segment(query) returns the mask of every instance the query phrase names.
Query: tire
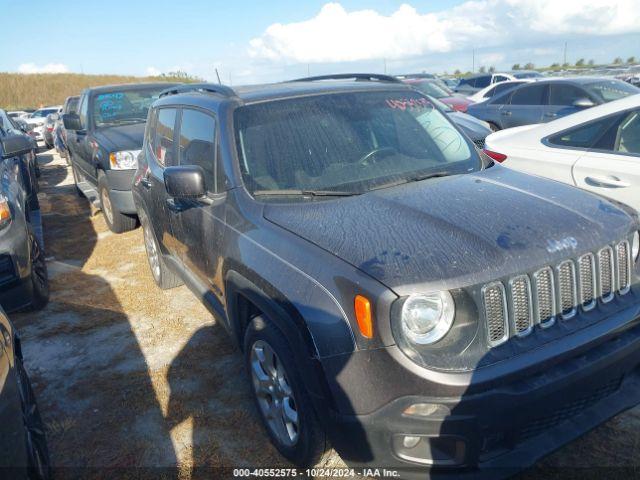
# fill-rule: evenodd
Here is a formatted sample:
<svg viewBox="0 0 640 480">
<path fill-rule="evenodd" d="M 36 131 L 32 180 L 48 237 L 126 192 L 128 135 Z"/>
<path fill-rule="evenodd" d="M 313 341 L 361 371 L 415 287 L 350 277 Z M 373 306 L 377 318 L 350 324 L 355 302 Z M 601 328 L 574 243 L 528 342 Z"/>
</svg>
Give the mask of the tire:
<svg viewBox="0 0 640 480">
<path fill-rule="evenodd" d="M 144 242 L 150 269 L 153 278 L 155 282 L 161 289 L 165 290 L 181 286 L 183 283 L 182 279 L 169 268 L 164 260 L 153 230 L 145 213 L 140 211 L 139 216 L 143 231 Z"/>
<path fill-rule="evenodd" d="M 84 197 L 84 195 L 81 189 L 79 188 L 78 183 L 78 177 L 74 166 L 72 162 L 69 162 L 69 163 L 71 167 L 74 184 L 77 196 L 80 197 Z"/>
<path fill-rule="evenodd" d="M 300 467 L 314 466 L 323 459 L 328 449 L 327 437 L 318 420 L 317 415 L 303 383 L 290 346 L 279 329 L 263 316 L 256 316 L 247 327 L 244 340 L 244 348 L 245 364 L 250 376 L 253 395 L 256 406 L 266 430 L 272 442 L 283 457 Z M 294 411 L 296 422 L 291 421 Z"/>
<path fill-rule="evenodd" d="M 107 225 L 112 232 L 117 233 L 123 233 L 134 229 L 137 225 L 137 221 L 135 217 L 121 213 L 113 204 L 111 200 L 110 191 L 105 173 L 99 172 L 98 177 L 98 192 L 100 200 L 100 206 Z"/>
<path fill-rule="evenodd" d="M 30 381 L 22 363 L 21 359 L 16 359 L 16 368 L 18 375 L 18 380 L 22 406 L 25 429 L 26 447 L 28 459 L 28 478 L 35 480 L 47 480 L 51 478 L 51 467 L 49 453 L 46 438 L 45 427 L 42 421 Z"/>
<path fill-rule="evenodd" d="M 39 310 L 45 307 L 49 300 L 50 293 L 47 267 L 44 252 L 40 242 L 34 234 L 30 231 L 29 236 L 31 260 L 31 267 L 30 278 L 32 290 L 32 295 L 29 310 Z"/>
</svg>

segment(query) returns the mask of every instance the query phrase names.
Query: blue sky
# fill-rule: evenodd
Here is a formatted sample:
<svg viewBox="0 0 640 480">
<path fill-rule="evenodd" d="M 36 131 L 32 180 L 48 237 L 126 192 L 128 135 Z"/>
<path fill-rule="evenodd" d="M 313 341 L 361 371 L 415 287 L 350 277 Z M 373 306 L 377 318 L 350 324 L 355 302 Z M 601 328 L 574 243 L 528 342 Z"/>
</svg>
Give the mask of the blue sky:
<svg viewBox="0 0 640 480">
<path fill-rule="evenodd" d="M 0 71 L 62 71 L 143 75 L 150 72 L 166 72 L 179 69 L 211 80 L 215 78 L 214 67 L 218 68 L 224 81 L 235 84 L 282 79 L 299 75 L 358 70 L 381 71 L 386 67 L 389 73 L 427 70 L 436 72 L 471 69 L 473 49 L 477 64 L 507 69 L 514 63 L 532 62 L 543 65 L 562 60 L 564 43 L 568 42 L 568 59 L 592 58 L 599 62 L 609 62 L 616 56 L 640 56 L 640 0 L 620 0 L 613 2 L 602 0 L 479 0 L 472 2 L 457 0 L 378 0 L 306 1 L 281 0 L 247 2 L 235 1 L 124 1 L 92 2 L 72 0 L 44 1 L 0 0 L 4 38 L 25 39 L 15 48 L 3 48 L 0 58 Z"/>
</svg>

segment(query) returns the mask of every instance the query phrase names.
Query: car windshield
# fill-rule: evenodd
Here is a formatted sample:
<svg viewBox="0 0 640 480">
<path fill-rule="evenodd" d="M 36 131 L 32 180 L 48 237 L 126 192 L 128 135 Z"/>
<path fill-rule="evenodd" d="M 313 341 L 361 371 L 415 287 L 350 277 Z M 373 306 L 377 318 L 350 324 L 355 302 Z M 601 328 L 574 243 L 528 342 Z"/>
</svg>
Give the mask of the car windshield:
<svg viewBox="0 0 640 480">
<path fill-rule="evenodd" d="M 437 83 L 433 81 L 423 81 L 421 82 L 415 82 L 409 83 L 416 89 L 425 94 L 437 99 L 443 98 L 451 96 L 451 92 L 447 91 L 447 90 Z"/>
<path fill-rule="evenodd" d="M 159 94 L 168 87 L 166 86 L 153 86 L 155 87 L 142 88 L 127 90 L 104 92 L 99 93 L 93 96 L 93 118 L 96 128 L 146 122 L 149 105 L 159 98 Z"/>
<path fill-rule="evenodd" d="M 265 102 L 239 107 L 234 114 L 237 149 L 246 188 L 255 195 L 284 194 L 298 195 L 308 192 L 351 195 L 435 176 L 462 174 L 480 169 L 481 163 L 473 148 L 450 122 L 428 99 L 417 92 L 404 91 L 328 94 Z"/>
<path fill-rule="evenodd" d="M 600 100 L 603 102 L 610 102 L 632 95 L 640 93 L 640 89 L 628 83 L 618 80 L 608 80 L 604 81 L 599 81 L 586 84 L 585 87 Z"/>
</svg>

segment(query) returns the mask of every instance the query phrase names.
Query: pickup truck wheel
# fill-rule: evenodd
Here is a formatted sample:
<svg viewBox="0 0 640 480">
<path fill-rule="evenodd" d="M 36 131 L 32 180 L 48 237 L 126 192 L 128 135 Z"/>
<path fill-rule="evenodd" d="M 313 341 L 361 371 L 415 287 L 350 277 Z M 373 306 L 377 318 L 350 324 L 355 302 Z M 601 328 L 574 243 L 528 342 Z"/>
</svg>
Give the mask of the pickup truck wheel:
<svg viewBox="0 0 640 480">
<path fill-rule="evenodd" d="M 75 168 L 72 163 L 73 162 L 69 161 L 69 165 L 70 165 L 74 182 L 76 193 L 79 197 L 83 197 L 84 196 L 82 191 L 81 190 L 78 185 L 78 177 Z"/>
<path fill-rule="evenodd" d="M 30 305 L 30 310 L 40 310 L 48 303 L 49 297 L 49 284 L 47 267 L 44 252 L 37 237 L 33 233 L 29 233 L 29 238 L 31 249 L 31 268 L 30 279 L 32 286 L 32 297 Z"/>
<path fill-rule="evenodd" d="M 302 381 L 291 349 L 281 332 L 263 316 L 257 316 L 250 322 L 245 335 L 245 363 L 250 374 L 254 400 L 271 441 L 280 453 L 288 460 L 301 467 L 316 465 L 323 457 L 327 450 L 326 435 L 317 418 L 316 413 Z"/>
<path fill-rule="evenodd" d="M 169 289 L 177 287 L 184 283 L 165 263 L 160 249 L 155 238 L 152 228 L 145 213 L 140 213 L 139 216 L 142 227 L 146 252 L 151 272 L 155 283 L 162 289 Z"/>
<path fill-rule="evenodd" d="M 122 213 L 113 205 L 110 197 L 109 188 L 106 177 L 103 173 L 100 173 L 98 180 L 98 187 L 101 209 L 108 227 L 113 233 L 123 233 L 132 230 L 136 227 L 136 218 Z"/>
</svg>

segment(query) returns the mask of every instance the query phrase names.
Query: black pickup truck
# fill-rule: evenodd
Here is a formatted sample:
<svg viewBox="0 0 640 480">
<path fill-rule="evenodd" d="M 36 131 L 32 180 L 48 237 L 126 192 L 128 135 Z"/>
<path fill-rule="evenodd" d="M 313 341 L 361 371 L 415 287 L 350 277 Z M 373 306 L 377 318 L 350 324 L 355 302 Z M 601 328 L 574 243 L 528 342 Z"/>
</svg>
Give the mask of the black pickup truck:
<svg viewBox="0 0 640 480">
<path fill-rule="evenodd" d="M 79 193 L 85 196 L 102 210 L 107 224 L 113 232 L 119 233 L 134 229 L 137 223 L 136 212 L 131 193 L 132 178 L 137 167 L 137 157 L 141 149 L 149 105 L 158 98 L 159 93 L 174 84 L 166 83 L 142 83 L 138 84 L 113 85 L 90 88 L 83 91 L 79 103 L 78 113 L 63 114 L 63 120 L 67 133 L 67 143 L 75 182 Z"/>
</svg>

